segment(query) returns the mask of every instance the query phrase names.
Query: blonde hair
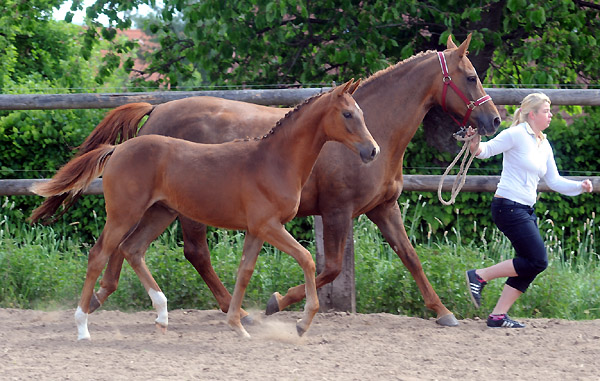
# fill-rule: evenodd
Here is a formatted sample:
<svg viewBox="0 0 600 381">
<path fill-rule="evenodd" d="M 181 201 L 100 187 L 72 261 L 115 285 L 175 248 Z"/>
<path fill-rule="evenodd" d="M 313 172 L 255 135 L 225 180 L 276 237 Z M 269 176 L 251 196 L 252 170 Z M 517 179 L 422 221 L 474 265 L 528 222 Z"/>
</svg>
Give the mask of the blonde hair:
<svg viewBox="0 0 600 381">
<path fill-rule="evenodd" d="M 547 102 L 549 104 L 551 104 L 550 98 L 546 94 L 542 93 L 531 93 L 524 98 L 521 102 L 521 106 L 515 112 L 511 126 L 511 127 L 521 123 L 525 121 L 528 115 L 531 111 L 536 111 Z"/>
</svg>

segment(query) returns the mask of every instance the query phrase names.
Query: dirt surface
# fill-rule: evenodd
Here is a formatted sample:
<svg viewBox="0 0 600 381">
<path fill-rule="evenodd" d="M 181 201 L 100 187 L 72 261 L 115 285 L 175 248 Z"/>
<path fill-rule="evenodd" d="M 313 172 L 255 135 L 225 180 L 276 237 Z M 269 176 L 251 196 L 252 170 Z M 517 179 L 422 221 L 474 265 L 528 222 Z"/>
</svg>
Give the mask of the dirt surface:
<svg viewBox="0 0 600 381">
<path fill-rule="evenodd" d="M 384 314 L 319 313 L 316 317 L 310 330 L 301 338 L 296 335 L 295 322 L 300 316 L 300 312 L 284 312 L 268 317 L 259 312 L 252 313 L 258 324 L 248 327 L 251 339 L 241 339 L 225 324 L 225 314 L 218 311 L 176 310 L 169 312 L 169 330 L 164 334 L 154 328 L 155 312 L 124 313 L 117 311 L 98 311 L 88 317 L 92 341 L 77 342 L 73 310 L 48 312 L 31 310 L 0 309 L 0 380 L 148 380 L 396 380 L 474 380 L 497 379 L 540 380 L 600 380 L 600 320 L 578 322 L 552 319 L 520 319 L 528 325 L 525 329 L 487 328 L 482 320 L 462 320 L 459 327 L 449 328 L 440 327 L 432 320 Z"/>
</svg>

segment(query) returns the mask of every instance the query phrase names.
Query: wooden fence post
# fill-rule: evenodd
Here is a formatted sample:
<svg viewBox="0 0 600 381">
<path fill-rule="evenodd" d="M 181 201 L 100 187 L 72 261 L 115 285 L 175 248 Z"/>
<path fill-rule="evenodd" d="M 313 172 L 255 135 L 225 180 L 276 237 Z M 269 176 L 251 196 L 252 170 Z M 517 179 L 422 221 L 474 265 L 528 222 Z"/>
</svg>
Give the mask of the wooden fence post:
<svg viewBox="0 0 600 381">
<path fill-rule="evenodd" d="M 343 255 L 342 271 L 334 281 L 321 287 L 318 291 L 319 303 L 321 312 L 327 312 L 332 310 L 339 311 L 356 312 L 355 268 L 354 259 L 353 230 L 353 220 L 350 220 L 350 229 L 347 237 Z M 323 235 L 323 225 L 321 216 L 314 216 L 315 243 L 316 245 L 316 259 L 317 273 L 321 273 L 325 266 Z"/>
</svg>

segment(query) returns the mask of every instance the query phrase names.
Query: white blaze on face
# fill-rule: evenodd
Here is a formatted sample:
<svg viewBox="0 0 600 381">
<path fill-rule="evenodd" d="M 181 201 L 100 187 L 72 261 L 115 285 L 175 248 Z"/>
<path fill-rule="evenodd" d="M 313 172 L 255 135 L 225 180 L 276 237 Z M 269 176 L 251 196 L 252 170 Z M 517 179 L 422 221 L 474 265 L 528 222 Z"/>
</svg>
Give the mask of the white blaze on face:
<svg viewBox="0 0 600 381">
<path fill-rule="evenodd" d="M 356 108 L 362 112 L 362 110 L 356 101 L 355 100 L 355 104 Z"/>
</svg>

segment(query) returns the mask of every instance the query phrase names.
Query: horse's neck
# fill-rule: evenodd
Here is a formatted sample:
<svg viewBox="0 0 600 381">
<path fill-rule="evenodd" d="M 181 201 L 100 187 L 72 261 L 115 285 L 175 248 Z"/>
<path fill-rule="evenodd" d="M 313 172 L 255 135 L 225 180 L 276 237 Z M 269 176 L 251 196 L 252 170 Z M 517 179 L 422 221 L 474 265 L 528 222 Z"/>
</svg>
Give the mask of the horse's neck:
<svg viewBox="0 0 600 381">
<path fill-rule="evenodd" d="M 283 120 L 281 125 L 276 127 L 273 133 L 261 139 L 260 143 L 260 151 L 282 158 L 285 163 L 285 172 L 299 178 L 303 185 L 310 174 L 320 152 L 326 141 L 326 137 L 321 127 L 321 119 L 324 112 L 316 113 L 308 109 L 303 109 L 296 112 L 288 118 Z M 314 106 L 307 104 L 306 108 Z"/>
<path fill-rule="evenodd" d="M 381 153 L 389 155 L 389 160 L 396 161 L 401 165 L 402 157 L 406 148 L 429 109 L 435 104 L 432 88 L 438 85 L 432 82 L 439 78 L 437 71 L 441 70 L 435 54 L 429 53 L 400 64 L 379 74 L 358 88 L 354 95 L 354 97 L 363 110 L 367 126 L 374 138 L 381 147 Z"/>
</svg>

